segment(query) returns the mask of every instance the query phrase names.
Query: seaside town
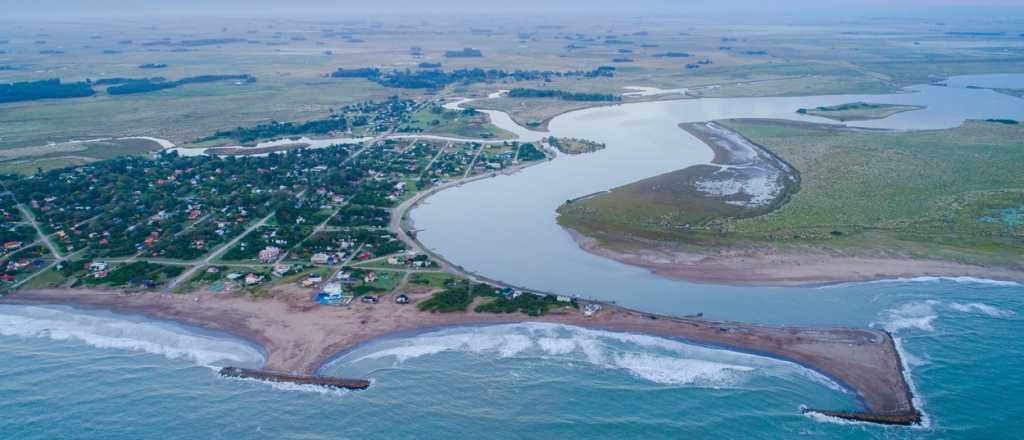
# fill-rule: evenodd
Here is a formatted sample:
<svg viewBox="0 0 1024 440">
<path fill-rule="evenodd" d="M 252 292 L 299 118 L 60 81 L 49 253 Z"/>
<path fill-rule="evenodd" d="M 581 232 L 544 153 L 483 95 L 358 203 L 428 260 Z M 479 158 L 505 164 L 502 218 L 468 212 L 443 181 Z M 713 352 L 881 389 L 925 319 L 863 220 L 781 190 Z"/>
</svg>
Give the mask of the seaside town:
<svg viewBox="0 0 1024 440">
<path fill-rule="evenodd" d="M 577 307 L 574 297 L 552 296 L 471 281 L 427 253 L 415 240 L 415 231 L 401 231 L 399 204 L 436 187 L 525 166 L 549 158 L 548 147 L 513 141 L 486 143 L 468 141 L 378 137 L 362 143 L 335 144 L 322 148 L 294 148 L 257 155 L 220 155 L 180 156 L 176 151 L 152 153 L 151 157 L 127 157 L 20 177 L 8 176 L 2 181 L 3 250 L 2 288 L 90 288 L 181 293 L 206 292 L 261 297 L 280 285 L 307 290 L 318 305 L 343 307 L 356 300 L 371 304 L 383 300 L 409 304 L 409 292 L 434 293 L 419 305 L 425 310 L 465 310 L 476 296 L 494 297 L 479 311 L 545 313 L 550 307 Z M 417 103 L 393 100 L 351 106 L 330 119 L 344 129 L 347 119 L 371 121 L 364 135 L 390 133 L 400 126 L 406 128 Z M 298 132 L 277 125 L 222 132 L 200 142 L 226 137 L 248 141 Z M 452 112 L 433 105 L 430 112 L 442 118 Z M 599 309 L 597 304 L 587 306 L 588 317 Z"/>
</svg>

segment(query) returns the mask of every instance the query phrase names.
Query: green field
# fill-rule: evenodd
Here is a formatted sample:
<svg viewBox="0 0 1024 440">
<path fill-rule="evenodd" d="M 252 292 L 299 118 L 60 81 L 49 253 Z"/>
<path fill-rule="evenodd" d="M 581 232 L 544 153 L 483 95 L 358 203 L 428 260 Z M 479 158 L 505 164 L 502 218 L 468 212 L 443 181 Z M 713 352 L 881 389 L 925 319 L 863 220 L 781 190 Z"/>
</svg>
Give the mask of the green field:
<svg viewBox="0 0 1024 440">
<path fill-rule="evenodd" d="M 822 117 L 842 122 L 851 121 L 858 121 L 879 119 L 883 119 L 898 113 L 923 109 L 925 107 L 912 105 L 876 104 L 861 102 L 850 103 L 824 107 L 819 107 L 808 109 L 798 109 L 798 113 Z"/>
<path fill-rule="evenodd" d="M 402 125 L 399 131 L 419 132 L 443 136 L 450 136 L 466 138 L 479 138 L 510 139 L 515 138 L 513 134 L 490 123 L 487 114 L 445 110 L 433 110 L 428 108 L 415 112 L 410 121 Z"/>
<path fill-rule="evenodd" d="M 794 244 L 869 251 L 893 251 L 934 257 L 1019 265 L 1024 252 L 1024 180 L 1020 166 L 1024 161 L 1024 148 L 1020 148 L 1024 126 L 972 120 L 955 129 L 909 132 L 867 132 L 822 125 L 774 121 L 734 120 L 723 123 L 785 159 L 801 173 L 801 187 L 788 203 L 770 213 L 747 218 L 733 218 L 739 213 L 708 208 L 723 205 L 677 196 L 670 201 L 689 200 L 690 205 L 668 205 L 664 194 L 636 192 L 643 187 L 629 186 L 562 206 L 559 222 L 588 235 L 606 239 L 650 238 L 704 246 L 721 246 L 751 244 Z M 670 212 L 702 212 L 705 217 L 684 219 L 693 222 L 691 229 L 683 228 L 676 219 L 649 221 Z"/>
</svg>

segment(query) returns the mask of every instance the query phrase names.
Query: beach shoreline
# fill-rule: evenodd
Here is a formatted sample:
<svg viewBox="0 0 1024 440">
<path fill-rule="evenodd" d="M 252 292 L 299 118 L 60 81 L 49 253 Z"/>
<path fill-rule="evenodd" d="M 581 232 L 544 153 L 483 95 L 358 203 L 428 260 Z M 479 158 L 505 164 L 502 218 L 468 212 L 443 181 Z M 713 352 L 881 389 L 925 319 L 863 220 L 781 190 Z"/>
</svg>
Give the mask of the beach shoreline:
<svg viewBox="0 0 1024 440">
<path fill-rule="evenodd" d="M 607 331 L 650 335 L 680 340 L 692 344 L 770 357 L 795 363 L 825 376 L 860 396 L 865 415 L 893 414 L 915 422 L 917 417 L 891 336 L 880 330 L 838 327 L 829 328 L 778 327 L 665 316 L 631 310 L 609 304 L 602 304 L 602 310 L 590 318 L 575 308 L 559 309 L 538 317 L 516 314 L 475 313 L 472 306 L 466 312 L 434 313 L 420 311 L 415 305 L 397 304 L 387 295 L 377 304 L 353 303 L 345 307 L 323 307 L 313 303 L 306 291 L 292 286 L 281 286 L 264 299 L 213 293 L 183 294 L 150 293 L 131 294 L 115 291 L 50 289 L 25 290 L 0 298 L 0 303 L 28 305 L 63 305 L 103 310 L 170 321 L 233 335 L 261 346 L 267 356 L 262 370 L 274 375 L 283 374 L 315 375 L 326 365 L 361 345 L 378 339 L 426 332 L 450 327 L 511 324 L 533 322 L 573 326 Z M 414 302 L 428 298 L 432 292 L 411 293 Z"/>
<path fill-rule="evenodd" d="M 742 248 L 734 247 L 702 252 L 682 249 L 669 245 L 643 247 L 627 245 L 609 246 L 569 228 L 564 228 L 581 249 L 589 253 L 632 266 L 643 268 L 665 278 L 698 283 L 749 286 L 815 286 L 928 277 L 959 278 L 965 277 L 1024 284 L 1024 273 L 1009 268 L 977 266 L 942 260 L 927 260 L 903 258 L 837 255 L 825 251 L 785 252 L 763 248 Z"/>
</svg>

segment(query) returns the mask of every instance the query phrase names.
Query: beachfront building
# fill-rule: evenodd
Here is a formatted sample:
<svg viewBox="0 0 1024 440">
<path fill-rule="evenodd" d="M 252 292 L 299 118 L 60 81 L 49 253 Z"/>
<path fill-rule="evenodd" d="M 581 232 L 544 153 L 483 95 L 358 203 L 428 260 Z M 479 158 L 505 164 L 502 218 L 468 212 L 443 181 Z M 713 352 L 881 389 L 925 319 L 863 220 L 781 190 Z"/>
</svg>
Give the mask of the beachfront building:
<svg viewBox="0 0 1024 440">
<path fill-rule="evenodd" d="M 352 297 L 343 295 L 343 289 L 341 283 L 332 282 L 324 285 L 320 292 L 316 296 L 315 300 L 318 304 L 325 305 L 341 305 L 346 304 L 351 301 Z"/>
</svg>

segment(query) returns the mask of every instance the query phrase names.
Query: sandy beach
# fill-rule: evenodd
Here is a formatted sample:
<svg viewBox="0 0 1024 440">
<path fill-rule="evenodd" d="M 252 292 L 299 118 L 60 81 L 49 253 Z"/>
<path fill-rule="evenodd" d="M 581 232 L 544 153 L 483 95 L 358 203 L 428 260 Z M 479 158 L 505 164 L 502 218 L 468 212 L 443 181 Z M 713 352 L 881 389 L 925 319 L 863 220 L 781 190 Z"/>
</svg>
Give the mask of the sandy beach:
<svg viewBox="0 0 1024 440">
<path fill-rule="evenodd" d="M 784 253 L 770 247 L 723 248 L 701 252 L 685 250 L 668 244 L 641 247 L 631 243 L 617 243 L 613 246 L 604 245 L 597 240 L 567 229 L 579 246 L 588 252 L 626 264 L 645 268 L 664 277 L 695 282 L 737 285 L 813 285 L 933 276 L 938 277 L 968 277 L 1024 283 L 1024 273 L 1009 268 L 976 266 L 949 261 L 888 257 L 853 256 L 812 249 Z"/>
<path fill-rule="evenodd" d="M 236 335 L 260 345 L 267 352 L 266 370 L 314 375 L 322 365 L 338 354 L 376 338 L 449 326 L 542 322 L 681 339 L 698 344 L 763 355 L 794 362 L 824 374 L 860 396 L 867 415 L 883 415 L 912 423 L 918 417 L 902 372 L 902 364 L 890 336 L 884 332 L 872 329 L 771 327 L 729 322 L 718 322 L 653 315 L 606 304 L 595 316 L 587 317 L 575 309 L 566 309 L 538 317 L 516 314 L 492 314 L 471 312 L 439 313 L 422 312 L 414 304 L 400 305 L 386 295 L 378 304 L 355 303 L 344 307 L 320 307 L 311 300 L 308 290 L 290 286 L 274 288 L 269 298 L 259 299 L 222 293 L 175 294 L 157 293 L 124 294 L 120 292 L 92 290 L 25 290 L 3 298 L 2 302 L 12 304 L 60 304 L 108 310 L 169 320 Z M 428 298 L 432 291 L 409 292 L 414 303 Z"/>
</svg>

